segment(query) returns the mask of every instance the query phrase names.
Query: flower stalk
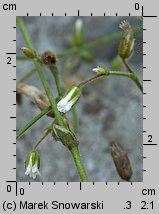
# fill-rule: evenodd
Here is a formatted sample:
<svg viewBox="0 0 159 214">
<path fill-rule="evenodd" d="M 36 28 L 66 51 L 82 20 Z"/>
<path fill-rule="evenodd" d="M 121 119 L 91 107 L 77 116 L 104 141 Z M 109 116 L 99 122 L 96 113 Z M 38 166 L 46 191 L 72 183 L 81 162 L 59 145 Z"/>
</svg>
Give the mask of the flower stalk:
<svg viewBox="0 0 159 214">
<path fill-rule="evenodd" d="M 40 144 L 46 137 L 51 131 L 51 127 L 49 126 L 45 131 L 43 135 L 40 139 L 35 145 L 33 149 L 34 150 L 38 149 L 37 148 Z"/>
<path fill-rule="evenodd" d="M 98 71 L 100 72 L 97 72 L 97 74 L 90 78 L 81 82 L 78 86 L 82 88 L 83 87 L 93 81 L 99 78 L 99 77 L 106 76 L 112 76 L 110 75 L 116 76 L 120 76 L 127 77 L 133 80 L 134 82 L 143 94 L 143 88 L 141 84 L 138 79 L 137 75 L 134 73 L 123 72 L 117 71 L 109 71 L 109 70 L 105 68 L 105 72 L 104 69 L 104 67 L 102 67 L 102 72 Z M 94 69 L 96 69 L 96 71 L 98 70 L 100 66 Z"/>
</svg>

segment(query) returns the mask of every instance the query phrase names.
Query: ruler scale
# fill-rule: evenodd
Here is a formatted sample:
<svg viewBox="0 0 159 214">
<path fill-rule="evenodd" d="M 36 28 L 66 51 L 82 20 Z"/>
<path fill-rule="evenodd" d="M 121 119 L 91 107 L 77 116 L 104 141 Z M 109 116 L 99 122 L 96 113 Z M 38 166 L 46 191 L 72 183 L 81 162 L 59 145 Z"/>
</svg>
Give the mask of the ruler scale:
<svg viewBox="0 0 159 214">
<path fill-rule="evenodd" d="M 50 0 L 47 4 L 44 2 L 33 2 L 28 0 L 27 2 L 17 0 L 16 2 L 7 2 L 4 0 L 0 2 L 0 12 L 1 34 L 1 64 L 3 73 L 1 77 L 1 96 L 3 99 L 1 106 L 1 155 L 0 159 L 1 173 L 0 185 L 1 193 L 0 213 L 89 213 L 151 213 L 155 213 L 159 212 L 158 182 L 159 178 L 158 168 L 159 154 L 157 136 L 157 131 L 158 127 L 157 120 L 158 101 L 157 97 L 158 85 L 158 58 L 158 23 L 157 4 L 155 1 L 147 2 L 141 1 L 128 3 L 127 1 L 117 2 L 113 1 L 100 3 L 96 2 L 90 4 L 90 7 L 80 4 L 80 2 L 76 5 L 72 2 L 65 3 L 55 2 L 55 6 Z M 91 182 L 87 183 L 77 182 L 16 182 L 16 141 L 15 137 L 16 131 L 16 102 L 15 100 L 16 88 L 16 16 L 60 16 L 143 16 L 143 85 L 144 89 L 143 96 L 143 182 Z"/>
</svg>

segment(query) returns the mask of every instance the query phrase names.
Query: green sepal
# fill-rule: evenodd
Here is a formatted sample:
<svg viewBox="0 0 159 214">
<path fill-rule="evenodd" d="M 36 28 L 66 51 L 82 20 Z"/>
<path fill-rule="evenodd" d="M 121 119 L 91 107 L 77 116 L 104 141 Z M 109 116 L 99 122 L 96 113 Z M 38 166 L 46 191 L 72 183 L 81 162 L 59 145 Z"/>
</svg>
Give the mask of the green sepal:
<svg viewBox="0 0 159 214">
<path fill-rule="evenodd" d="M 71 148 L 72 144 L 77 144 L 77 141 L 75 136 L 74 133 L 67 129 L 56 124 L 53 124 L 53 132 L 56 137 L 56 139 L 61 141 L 63 145 L 67 147 L 69 149 Z"/>
<path fill-rule="evenodd" d="M 33 150 L 27 154 L 27 157 L 25 163 L 25 167 L 26 169 L 30 161 L 31 158 L 32 166 L 34 166 L 36 161 L 38 162 L 38 170 L 40 167 L 40 157 L 37 151 L 35 150 Z"/>
</svg>

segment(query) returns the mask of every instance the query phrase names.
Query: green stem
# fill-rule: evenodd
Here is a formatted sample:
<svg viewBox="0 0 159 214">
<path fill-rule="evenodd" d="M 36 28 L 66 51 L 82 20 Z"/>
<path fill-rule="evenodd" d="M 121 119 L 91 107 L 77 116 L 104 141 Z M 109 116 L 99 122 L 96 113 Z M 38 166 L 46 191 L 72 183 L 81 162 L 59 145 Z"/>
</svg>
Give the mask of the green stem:
<svg viewBox="0 0 159 214">
<path fill-rule="evenodd" d="M 113 71 L 115 72 L 111 71 L 110 70 L 109 75 L 123 76 L 128 77 L 134 81 L 134 82 L 140 90 L 143 94 L 143 87 L 139 81 L 137 75 L 134 73 L 119 72 L 117 72 Z"/>
<path fill-rule="evenodd" d="M 50 102 L 52 108 L 58 121 L 61 126 L 65 126 L 64 125 L 63 119 L 60 113 L 57 108 L 56 103 L 51 90 L 48 83 L 47 82 L 41 66 L 39 62 L 38 58 L 34 58 L 36 59 L 33 59 L 34 64 L 39 76 L 44 88 Z M 16 17 L 16 20 L 20 30 L 22 34 L 26 44 L 30 49 L 34 50 L 28 35 L 26 31 L 25 27 L 21 18 L 20 17 Z"/>
<path fill-rule="evenodd" d="M 131 68 L 128 64 L 124 58 L 122 58 L 122 61 L 125 66 L 130 73 L 134 73 Z"/>
<path fill-rule="evenodd" d="M 122 32 L 118 32 L 118 33 L 113 34 L 109 36 L 106 36 L 102 38 L 96 40 L 88 43 L 80 47 L 74 47 L 70 49 L 65 51 L 62 53 L 57 55 L 58 58 L 62 58 L 70 56 L 74 54 L 80 53 L 83 50 L 87 50 L 97 48 L 97 47 L 105 45 L 119 40 L 122 36 Z M 137 27 L 135 28 L 134 29 L 134 34 L 138 34 L 142 32 L 142 31 L 141 27 Z"/>
<path fill-rule="evenodd" d="M 118 76 L 122 76 L 127 77 L 133 80 L 134 82 L 143 94 L 143 88 L 141 84 L 138 79 L 138 78 L 135 73 L 122 72 L 114 71 L 108 71 L 107 69 L 106 73 L 99 73 L 96 75 L 86 80 L 85 80 L 79 84 L 79 87 L 83 87 L 87 84 L 95 80 L 100 77 L 105 76 L 113 75 Z"/>
<path fill-rule="evenodd" d="M 59 96 L 62 96 L 63 94 L 63 92 L 61 84 L 59 78 L 59 74 L 58 70 L 56 66 L 51 66 L 49 67 L 52 74 L 53 74 L 57 89 Z"/>
<path fill-rule="evenodd" d="M 64 125 L 63 119 L 60 113 L 57 108 L 56 103 L 51 90 L 48 83 L 47 82 L 42 70 L 42 69 L 37 59 L 34 59 L 34 62 L 35 66 L 40 78 L 46 93 L 50 102 L 52 108 L 58 121 L 61 126 L 65 126 Z"/>
<path fill-rule="evenodd" d="M 46 129 L 43 135 L 40 139 L 35 145 L 33 148 L 33 150 L 36 150 L 39 145 L 46 137 L 51 131 L 50 127 Z"/>
<path fill-rule="evenodd" d="M 26 81 L 27 79 L 33 75 L 36 71 L 36 69 L 34 67 L 33 69 L 26 73 L 18 82 L 18 83 Z"/>
<path fill-rule="evenodd" d="M 77 113 L 75 107 L 72 108 L 73 124 L 74 132 L 77 133 L 78 133 L 78 118 Z"/>
<path fill-rule="evenodd" d="M 143 94 L 143 87 L 140 82 L 136 74 L 135 74 L 130 77 L 138 87 Z"/>
<path fill-rule="evenodd" d="M 23 127 L 23 128 L 18 131 L 16 135 L 16 139 L 19 139 L 32 125 L 36 123 L 39 119 L 45 115 L 51 110 L 51 106 L 47 108 L 43 110 L 43 111 L 30 121 L 28 121 L 30 122 Z"/>
<path fill-rule="evenodd" d="M 100 74 L 95 75 L 92 77 L 88 79 L 81 82 L 81 83 L 77 86 L 81 88 L 90 83 L 98 78 L 102 76 L 106 76 L 106 74 L 102 74 L 98 73 Z"/>
<path fill-rule="evenodd" d="M 80 47 L 74 47 L 59 54 L 57 54 L 57 56 L 59 59 L 71 56 L 80 52 L 81 52 L 81 50 L 89 49 L 93 49 L 100 46 L 109 44 L 110 43 L 117 41 L 122 38 L 122 33 L 120 32 L 113 34 L 109 36 L 106 36 L 104 37 L 91 42 Z M 141 27 L 137 27 L 135 28 L 134 29 L 134 34 L 136 35 L 142 32 L 142 28 Z M 17 60 L 29 60 L 29 58 L 21 56 L 17 56 Z"/>
<path fill-rule="evenodd" d="M 16 58 L 16 60 L 23 61 L 29 60 L 31 59 L 25 56 L 17 55 Z"/>
<path fill-rule="evenodd" d="M 44 75 L 40 64 L 38 59 L 37 58 L 33 60 L 35 65 L 35 67 L 38 73 L 42 83 L 47 95 L 50 102 L 52 108 L 58 121 L 59 125 L 61 125 L 63 128 L 65 125 L 63 119 L 60 113 L 57 108 L 55 100 L 48 84 L 46 80 L 45 75 Z M 71 150 L 70 150 L 73 157 L 78 171 L 82 181 L 88 181 L 88 179 L 82 162 L 80 156 L 77 146 L 78 145 L 73 145 L 75 146 L 72 146 Z M 17 17 L 16 18 L 17 23 L 25 41 L 28 48 L 33 49 L 33 48 L 28 35 L 26 31 L 25 27 L 21 18 Z"/>
<path fill-rule="evenodd" d="M 139 81 L 137 76 L 133 71 L 129 65 L 126 61 L 126 60 L 122 58 L 123 63 L 129 72 L 130 73 L 130 77 L 135 83 L 141 91 L 143 94 L 143 87 Z"/>
<path fill-rule="evenodd" d="M 80 176 L 82 182 L 88 182 L 88 178 L 83 164 L 79 153 L 78 146 L 74 144 L 73 144 L 70 150 L 71 153 L 73 157 L 74 161 L 76 165 L 76 167 Z"/>
</svg>

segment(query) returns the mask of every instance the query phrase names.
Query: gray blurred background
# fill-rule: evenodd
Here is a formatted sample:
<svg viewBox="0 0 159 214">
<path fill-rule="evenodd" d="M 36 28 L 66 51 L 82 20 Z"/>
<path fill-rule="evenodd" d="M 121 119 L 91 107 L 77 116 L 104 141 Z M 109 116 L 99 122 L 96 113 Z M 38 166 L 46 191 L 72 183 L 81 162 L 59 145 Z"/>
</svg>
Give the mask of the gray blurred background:
<svg viewBox="0 0 159 214">
<path fill-rule="evenodd" d="M 143 128 L 142 119 L 143 115 L 142 110 L 143 103 L 142 94 L 130 79 L 122 77 L 114 77 L 110 76 L 96 81 L 84 88 L 82 97 L 76 106 L 79 122 L 79 131 L 77 137 L 80 143 L 79 148 L 83 162 L 88 173 L 89 181 L 123 181 L 119 176 L 116 170 L 110 151 L 110 146 L 112 142 L 118 143 L 123 149 L 127 151 L 133 170 L 133 175 L 131 181 L 142 181 L 143 177 L 142 171 L 143 167 L 142 156 L 143 158 L 143 150 L 142 145 L 143 141 L 142 132 Z M 44 116 L 23 135 L 17 142 L 17 181 L 48 181 L 48 182 L 57 181 L 80 181 L 77 171 L 72 158 L 69 152 L 60 142 L 57 142 L 49 135 L 38 148 L 41 159 L 40 176 L 35 180 L 31 179 L 25 175 L 24 163 L 27 153 L 32 149 L 34 144 L 38 141 L 46 127 L 52 123 L 52 118 Z M 51 50 L 57 54 L 62 52 L 70 47 L 69 42 L 74 30 L 74 24 L 78 17 L 23 17 L 24 22 L 32 43 L 35 49 L 38 53 L 42 53 L 47 50 Z M 85 42 L 89 42 L 101 37 L 120 31 L 119 26 L 120 22 L 125 19 L 129 20 L 132 26 L 142 26 L 142 19 L 138 19 L 131 17 L 80 17 L 83 21 L 84 26 Z M 111 62 L 118 53 L 119 41 L 93 49 L 95 60 L 92 64 L 79 60 L 74 68 L 68 72 L 67 82 L 77 79 L 83 80 L 93 75 L 92 69 L 98 65 L 102 65 L 111 69 Z M 38 108 L 31 103 L 28 98 L 23 96 L 23 102 L 22 106 L 17 106 L 17 130 L 20 129 L 40 112 Z M 134 54 L 128 62 L 139 77 L 142 82 L 142 34 L 136 37 L 135 44 Z M 17 80 L 34 67 L 32 61 L 17 61 Z M 58 61 L 57 65 L 60 73 L 61 78 L 66 71 L 66 64 L 71 61 L 75 61 L 75 57 L 70 57 Z M 43 70 L 56 98 L 57 95 L 54 79 L 47 68 Z M 44 91 L 43 87 L 36 73 L 31 78 L 27 80 L 28 84 L 33 85 Z M 17 54 L 21 55 L 20 47 L 26 46 L 17 26 Z M 71 120 L 71 112 L 67 115 Z M 125 71 L 124 67 L 120 69 Z"/>
</svg>

